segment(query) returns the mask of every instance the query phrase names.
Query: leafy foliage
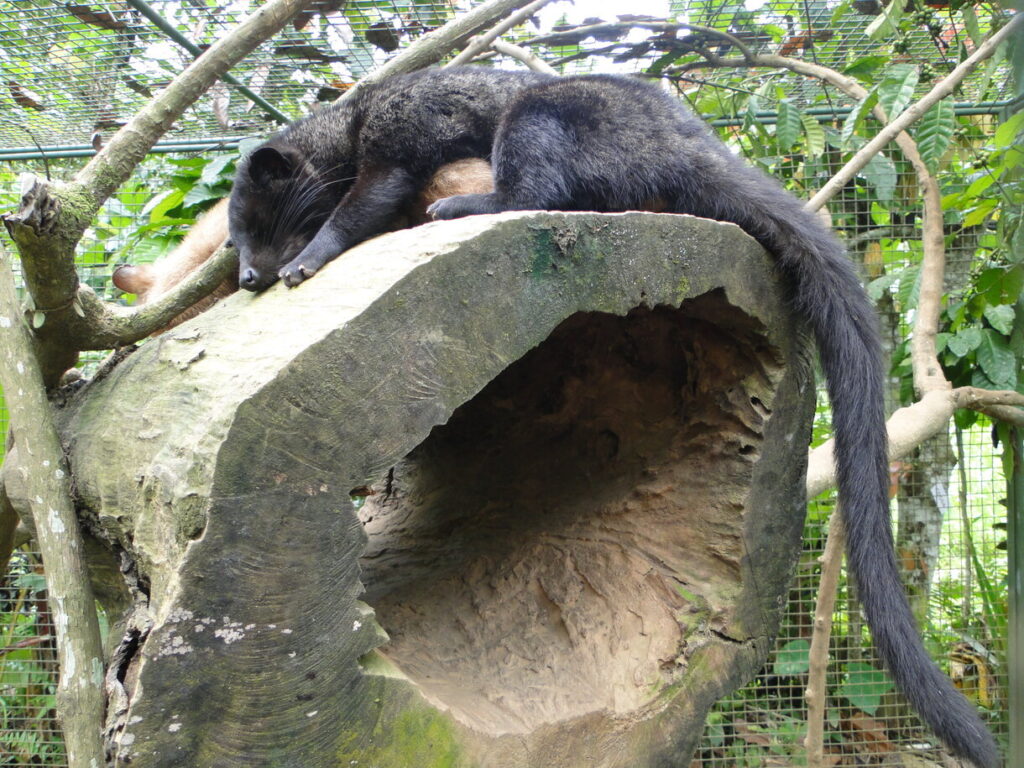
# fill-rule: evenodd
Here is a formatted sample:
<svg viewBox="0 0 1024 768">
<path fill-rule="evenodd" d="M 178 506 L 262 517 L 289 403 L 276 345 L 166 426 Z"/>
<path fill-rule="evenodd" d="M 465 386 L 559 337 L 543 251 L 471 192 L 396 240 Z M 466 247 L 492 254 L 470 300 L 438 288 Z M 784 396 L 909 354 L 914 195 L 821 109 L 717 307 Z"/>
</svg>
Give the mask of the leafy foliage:
<svg viewBox="0 0 1024 768">
<path fill-rule="evenodd" d="M 869 95 L 857 104 L 792 74 L 743 68 L 703 70 L 704 50 L 720 58 L 738 55 L 734 45 L 715 36 L 651 31 L 535 46 L 539 54 L 569 71 L 639 70 L 670 80 L 695 109 L 707 117 L 731 146 L 803 197 L 819 187 L 878 130 L 871 110 L 878 105 L 893 118 L 1005 18 L 997 6 L 955 1 L 941 14 L 919 4 L 887 3 L 877 16 L 860 14 L 853 2 L 775 0 L 753 11 L 741 0 L 672 0 L 669 8 L 676 19 L 729 33 L 754 50 L 776 52 L 797 45 L 786 54 L 826 64 L 863 83 Z M 952 384 L 1024 391 L 1021 363 L 1024 358 L 1024 112 L 999 117 L 958 113 L 955 101 L 1001 101 L 1007 92 L 1007 55 L 1000 51 L 966 90 L 935 105 L 912 130 L 927 166 L 940 176 L 951 270 L 939 341 L 940 360 Z M 851 255 L 863 263 L 871 294 L 895 321 L 892 373 L 904 403 L 913 399 L 905 326 L 915 314 L 920 273 L 919 197 L 910 164 L 891 146 L 876 156 L 829 206 L 834 228 L 849 242 Z M 715 712 L 709 722 L 704 755 L 735 765 L 759 765 L 799 755 L 804 731 L 803 692 L 806 682 L 810 630 L 805 620 L 814 603 L 818 553 L 835 501 L 826 498 L 811 506 L 805 530 L 807 546 L 776 656 L 753 685 Z M 229 191 L 237 150 L 189 157 L 153 158 L 106 205 L 81 243 L 80 262 L 85 283 L 112 297 L 109 275 L 115 262 L 148 262 L 170 251 L 199 214 Z M 299 116 L 315 101 L 340 94 L 339 68 L 357 78 L 387 57 L 387 49 L 444 22 L 451 11 L 448 5 L 390 1 L 339 4 L 337 12 L 315 14 L 282 45 L 262 51 L 267 96 L 286 113 Z M 1000 607 L 1006 603 L 1005 556 L 992 544 L 971 551 L 972 585 L 943 572 L 936 577 L 928 639 L 940 655 L 961 637 L 989 644 L 999 653 Z M 828 719 L 833 747 L 857 757 L 840 730 L 840 720 L 852 713 L 879 714 L 892 685 L 857 653 L 868 643 L 853 610 L 836 616 L 838 679 L 830 680 Z M 84 65 L 97 78 L 120 66 L 117 51 L 149 63 L 131 76 L 147 90 L 158 88 L 185 60 L 148 55 L 145 36 L 97 42 L 88 25 L 76 21 L 58 35 L 48 28 L 50 48 L 64 57 L 56 75 L 78 84 Z M 37 729 L 10 724 L 43 722 L 52 710 L 52 685 L 41 677 L 5 678 L 10 663 L 29 663 L 20 648 L 0 668 L 0 732 L 13 734 L 3 749 L 44 758 L 50 746 Z M 25 88 L 40 90 L 47 73 L 16 43 L 33 15 L 17 26 L 0 26 L 4 75 Z M 213 27 L 202 25 L 218 2 L 181 3 L 181 26 L 213 36 Z M 37 613 L 7 610 L 0 618 L 17 639 L 39 633 Z M 269 125 L 239 103 L 231 104 L 234 130 L 264 134 Z M 14 205 L 14 175 L 0 168 L 0 204 Z M 981 436 L 989 427 L 972 412 L 960 412 L 957 424 Z M 101 95 L 123 113 L 136 104 L 122 88 Z M 824 402 L 815 426 L 816 444 L 832 433 Z M 985 521 L 974 517 L 967 535 L 987 542 Z M 67 112 L 53 108 L 40 119 L 67 124 Z M 250 85 L 261 67 L 252 62 L 241 69 Z M 526 44 L 537 31 L 529 27 L 511 35 Z M 71 89 L 59 95 L 65 107 L 82 94 Z M 338 16 L 343 17 L 347 38 L 336 34 Z M 842 583 L 842 597 L 852 599 L 851 584 Z M 37 588 L 23 581 L 18 588 L 28 595 Z M 964 615 L 965 600 L 982 607 Z"/>
<path fill-rule="evenodd" d="M 56 671 L 56 655 L 52 637 L 53 631 L 45 603 L 45 580 L 32 568 L 32 561 L 24 555 L 18 554 L 7 589 L 0 589 L 0 715 L 0 753 L 5 759 L 3 765 L 12 767 L 45 764 L 63 764 L 63 747 L 55 713 Z"/>
</svg>

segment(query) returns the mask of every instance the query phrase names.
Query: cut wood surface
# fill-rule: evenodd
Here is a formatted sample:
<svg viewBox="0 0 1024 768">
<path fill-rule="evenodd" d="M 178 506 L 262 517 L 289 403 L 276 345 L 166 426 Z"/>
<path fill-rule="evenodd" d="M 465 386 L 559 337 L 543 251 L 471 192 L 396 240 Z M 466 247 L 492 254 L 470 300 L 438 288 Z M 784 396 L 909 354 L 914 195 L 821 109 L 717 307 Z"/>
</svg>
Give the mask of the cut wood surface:
<svg viewBox="0 0 1024 768">
<path fill-rule="evenodd" d="M 108 682 L 109 740 L 118 765 L 147 766 L 634 767 L 686 764 L 712 703 L 750 678 L 766 658 L 799 549 L 813 392 L 808 343 L 767 254 L 736 227 L 685 216 L 518 213 L 439 223 L 386 235 L 352 249 L 298 289 L 235 294 L 201 316 L 151 340 L 71 397 L 58 415 L 86 525 L 109 551 L 98 594 L 119 594 Z"/>
</svg>

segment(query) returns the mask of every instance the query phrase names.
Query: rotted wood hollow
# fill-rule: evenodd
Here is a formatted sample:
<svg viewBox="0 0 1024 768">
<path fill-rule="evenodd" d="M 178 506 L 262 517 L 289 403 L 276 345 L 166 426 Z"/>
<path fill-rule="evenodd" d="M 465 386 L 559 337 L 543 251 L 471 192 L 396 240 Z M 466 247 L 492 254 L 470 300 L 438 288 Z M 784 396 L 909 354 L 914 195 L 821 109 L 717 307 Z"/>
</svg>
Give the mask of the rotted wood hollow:
<svg viewBox="0 0 1024 768">
<path fill-rule="evenodd" d="M 767 254 L 734 226 L 683 216 L 528 213 L 474 218 L 389 234 L 351 250 L 298 289 L 233 295 L 205 314 L 149 342 L 72 399 L 61 416 L 85 520 L 118 560 L 121 598 L 109 683 L 111 748 L 118 766 L 179 766 L 616 768 L 686 764 L 712 702 L 748 679 L 765 659 L 799 548 L 805 463 L 814 395 L 805 339 Z"/>
</svg>

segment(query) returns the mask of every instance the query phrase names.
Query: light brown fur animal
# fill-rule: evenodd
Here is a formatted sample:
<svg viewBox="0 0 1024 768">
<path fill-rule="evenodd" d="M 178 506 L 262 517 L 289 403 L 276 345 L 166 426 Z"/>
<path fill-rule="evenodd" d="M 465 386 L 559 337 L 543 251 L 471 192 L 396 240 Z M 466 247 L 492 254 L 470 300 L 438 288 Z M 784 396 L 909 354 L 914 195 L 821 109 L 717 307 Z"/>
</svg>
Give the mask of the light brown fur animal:
<svg viewBox="0 0 1024 768">
<path fill-rule="evenodd" d="M 115 285 L 124 292 L 137 294 L 136 306 L 151 303 L 172 289 L 198 267 L 207 261 L 228 236 L 227 215 L 228 201 L 226 197 L 199 218 L 176 249 L 166 256 L 149 264 L 118 266 L 111 277 Z M 203 312 L 219 300 L 237 290 L 237 278 L 233 275 L 220 284 L 211 294 L 200 300 L 175 318 L 163 331 Z"/>
<path fill-rule="evenodd" d="M 176 249 L 166 256 L 149 264 L 118 266 L 111 277 L 115 285 L 124 292 L 137 294 L 137 305 L 151 303 L 168 292 L 209 259 L 228 236 L 228 199 L 224 198 L 199 218 Z M 394 223 L 393 230 L 416 226 L 433 220 L 425 211 L 432 203 L 446 197 L 462 194 L 486 194 L 494 191 L 490 164 L 486 160 L 473 158 L 456 161 L 440 168 L 420 195 Z M 210 295 L 202 299 L 179 315 L 161 331 L 169 329 L 203 312 L 215 303 L 238 289 L 237 276 L 233 275 L 220 284 Z"/>
</svg>

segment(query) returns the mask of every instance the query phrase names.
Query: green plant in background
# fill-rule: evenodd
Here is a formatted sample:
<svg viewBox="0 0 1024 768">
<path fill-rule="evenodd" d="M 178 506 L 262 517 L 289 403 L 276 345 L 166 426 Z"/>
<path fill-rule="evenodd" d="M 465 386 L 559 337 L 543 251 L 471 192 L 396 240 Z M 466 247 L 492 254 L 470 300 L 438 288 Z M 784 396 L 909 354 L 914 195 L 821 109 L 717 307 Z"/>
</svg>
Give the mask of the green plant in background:
<svg viewBox="0 0 1024 768">
<path fill-rule="evenodd" d="M 716 71 L 713 83 L 694 90 L 692 81 L 678 80 L 695 111 L 721 123 L 720 134 L 735 148 L 805 198 L 878 129 L 869 112 L 878 104 L 892 117 L 967 54 L 963 33 L 950 42 L 937 40 L 952 21 L 976 43 L 1002 18 L 997 6 L 953 3 L 949 12 L 890 2 L 881 15 L 863 17 L 860 32 L 832 36 L 797 54 L 809 60 L 845 55 L 842 73 L 858 79 L 869 94 L 836 119 L 831 111 L 846 102 L 833 91 L 804 87 L 800 78 L 786 73 L 740 69 Z M 912 130 L 926 164 L 941 177 L 949 249 L 971 254 L 969 269 L 952 274 L 939 339 L 941 361 L 952 384 L 1023 390 L 1024 314 L 1021 297 L 1024 280 L 1024 112 L 995 126 L 992 116 L 955 115 L 952 98 L 937 104 Z M 756 682 L 721 705 L 710 717 L 706 741 L 714 757 L 738 766 L 800 761 L 810 613 L 816 592 L 817 562 L 833 501 L 826 498 L 811 504 L 805 529 L 806 548 L 792 596 L 790 620 L 781 628 L 778 651 Z M 104 208 L 81 243 L 82 279 L 104 296 L 115 298 L 108 276 L 117 262 L 150 262 L 173 249 L 195 218 L 228 192 L 238 152 L 226 151 L 190 157 L 152 157 Z M 849 241 L 851 254 L 863 263 L 872 294 L 885 312 L 906 323 L 916 310 L 920 255 L 919 202 L 911 165 L 892 146 L 874 158 L 831 206 L 834 228 Z M 1005 556 L 988 535 L 991 525 L 974 517 L 968 525 L 972 582 L 939 573 L 933 586 L 931 624 L 925 630 L 932 652 L 940 658 L 956 641 L 1005 639 Z M 672 0 L 672 11 L 689 22 L 785 44 L 797 19 L 801 28 L 829 29 L 856 16 L 855 4 L 774 0 L 762 11 L 749 11 L 741 0 Z M 888 690 L 885 678 L 856 654 L 869 640 L 852 614 L 835 616 L 834 654 L 840 674 L 829 680 L 831 740 L 841 745 L 840 714 L 856 709 L 874 716 Z M 6 661 L 27 665 L 32 654 L 21 649 L 0 661 L 0 730 L 18 737 L 0 749 L 46 759 L 51 746 L 24 722 L 43 723 L 52 706 L 39 671 L 8 679 Z M 400 15 L 430 29 L 449 11 L 404 0 L 373 16 L 352 2 L 341 9 L 355 34 L 344 63 L 356 77 L 365 73 L 388 47 L 408 42 L 388 21 Z M 291 43 L 293 57 L 273 63 L 268 81 L 291 80 L 274 104 L 292 115 L 303 112 L 311 83 L 326 83 L 314 46 L 324 53 L 329 27 L 321 15 L 304 28 L 302 45 Z M 1001 100 L 1005 62 L 1000 54 L 986 63 L 970 94 L 956 94 L 957 100 Z M 653 48 L 638 56 L 619 56 L 643 62 L 649 74 L 670 75 L 673 67 L 701 59 L 698 53 Z M 922 33 L 948 46 L 936 62 L 896 61 Z M 895 344 L 892 372 L 904 403 L 913 399 L 907 345 Z M 24 611 L 0 612 L 0 631 L 38 632 L 38 617 Z M 0 166 L 0 206 L 10 210 L 17 202 L 15 174 Z M 972 412 L 961 411 L 956 424 L 981 439 L 990 427 Z M 827 406 L 820 402 L 814 432 L 815 445 L 831 434 Z M 579 43 L 549 49 L 566 60 L 587 54 Z M 583 68 L 604 69 L 599 56 L 591 56 Z M 844 579 L 840 587 L 843 604 L 853 591 Z M 971 488 L 984 487 L 991 479 L 971 477 Z M 24 61 L 19 72 L 30 79 L 35 75 Z M 963 614 L 965 600 L 976 609 Z M 197 13 L 185 3 L 181 13 Z"/>
<path fill-rule="evenodd" d="M 20 571 L 20 575 L 8 579 L 6 588 L 0 589 L 0 754 L 5 758 L 4 766 L 29 766 L 63 759 L 63 748 L 56 716 L 56 655 L 52 636 L 52 626 L 45 600 L 45 581 L 25 555 L 18 555 L 12 574 Z"/>
<path fill-rule="evenodd" d="M 1019 372 L 1024 355 L 1021 291 L 1024 258 L 1020 220 L 1024 212 L 1021 178 L 1024 115 L 1019 113 L 997 127 L 993 115 L 956 114 L 953 100 L 967 101 L 960 92 L 934 106 L 911 130 L 923 159 L 943 185 L 947 248 L 955 260 L 947 271 L 949 292 L 940 337 L 940 355 L 952 384 L 1024 391 Z M 739 69 L 715 73 L 716 87 L 702 87 L 690 105 L 721 125 L 719 131 L 733 146 L 800 195 L 809 196 L 878 129 L 870 111 L 878 105 L 892 118 L 967 54 L 963 36 L 950 42 L 945 61 L 920 65 L 917 59 L 893 61 L 893 49 L 907 50 L 911 36 L 925 32 L 935 39 L 954 21 L 977 43 L 1003 18 L 996 7 L 955 8 L 945 13 L 888 13 L 889 32 L 873 31 L 876 48 L 849 54 L 843 74 L 857 78 L 869 94 L 837 120 L 828 114 L 845 99 L 822 89 L 806 93 L 785 73 Z M 912 167 L 892 145 L 876 157 L 829 205 L 834 228 L 848 240 L 851 256 L 863 262 L 872 294 L 883 313 L 898 320 L 891 330 L 893 373 L 903 403 L 914 400 L 908 346 L 901 341 L 916 309 L 921 256 L 920 199 Z M 963 536 L 972 550 L 968 583 L 940 568 L 936 576 L 925 640 L 936 659 L 963 645 L 989 655 L 987 669 L 998 671 L 1005 648 L 1005 554 L 993 544 L 992 523 L 964 510 Z M 822 521 L 831 509 L 812 503 L 805 529 L 806 552 L 773 660 L 756 683 L 733 696 L 742 705 L 722 704 L 707 733 L 715 759 L 748 754 L 729 741 L 729 723 L 764 701 L 763 687 L 770 683 L 773 697 L 788 678 L 795 689 L 807 680 L 807 619 L 815 597 L 803 583 L 816 584 L 816 556 L 824 536 Z M 837 743 L 840 713 L 861 712 L 873 717 L 885 709 L 891 685 L 877 668 L 858 657 L 870 642 L 855 614 L 835 614 L 833 659 L 841 677 L 829 679 L 828 716 Z M 969 98 L 980 101 L 1004 99 L 1005 62 L 1002 52 L 987 63 Z M 726 3 L 687 4 L 691 21 L 735 32 L 740 28 Z M 972 475 L 970 488 L 991 488 L 990 498 L 972 498 L 970 507 L 998 509 L 1002 481 Z M 969 429 L 976 442 L 987 440 L 988 425 L 973 412 L 959 412 L 956 423 Z M 792 3 L 788 11 L 807 28 L 819 4 Z M 804 54 L 804 59 L 827 59 L 839 41 L 838 35 Z M 826 412 L 819 406 L 814 433 L 815 445 L 830 433 Z M 696 53 L 658 60 L 655 69 L 670 72 L 673 65 L 700 59 Z M 850 3 L 842 3 L 820 28 L 834 29 L 834 22 L 853 11 Z M 998 713 L 1005 704 L 994 694 L 976 701 Z M 840 586 L 840 606 L 853 594 L 844 578 Z M 765 26 L 757 29 L 778 42 L 778 31 Z M 939 560 L 956 562 L 945 543 Z M 957 503 L 946 512 L 954 523 L 961 510 Z M 784 14 L 788 6 L 772 3 L 774 12 Z M 978 608 L 963 613 L 964 604 Z"/>
<path fill-rule="evenodd" d="M 189 157 L 166 158 L 158 156 L 145 164 L 135 178 L 106 203 L 80 245 L 79 260 L 84 281 L 107 298 L 114 298 L 118 292 L 109 281 L 113 268 L 120 263 L 149 263 L 172 251 L 180 242 L 196 219 L 219 200 L 229 194 L 237 160 L 257 139 L 241 142 L 239 149 Z"/>
</svg>

